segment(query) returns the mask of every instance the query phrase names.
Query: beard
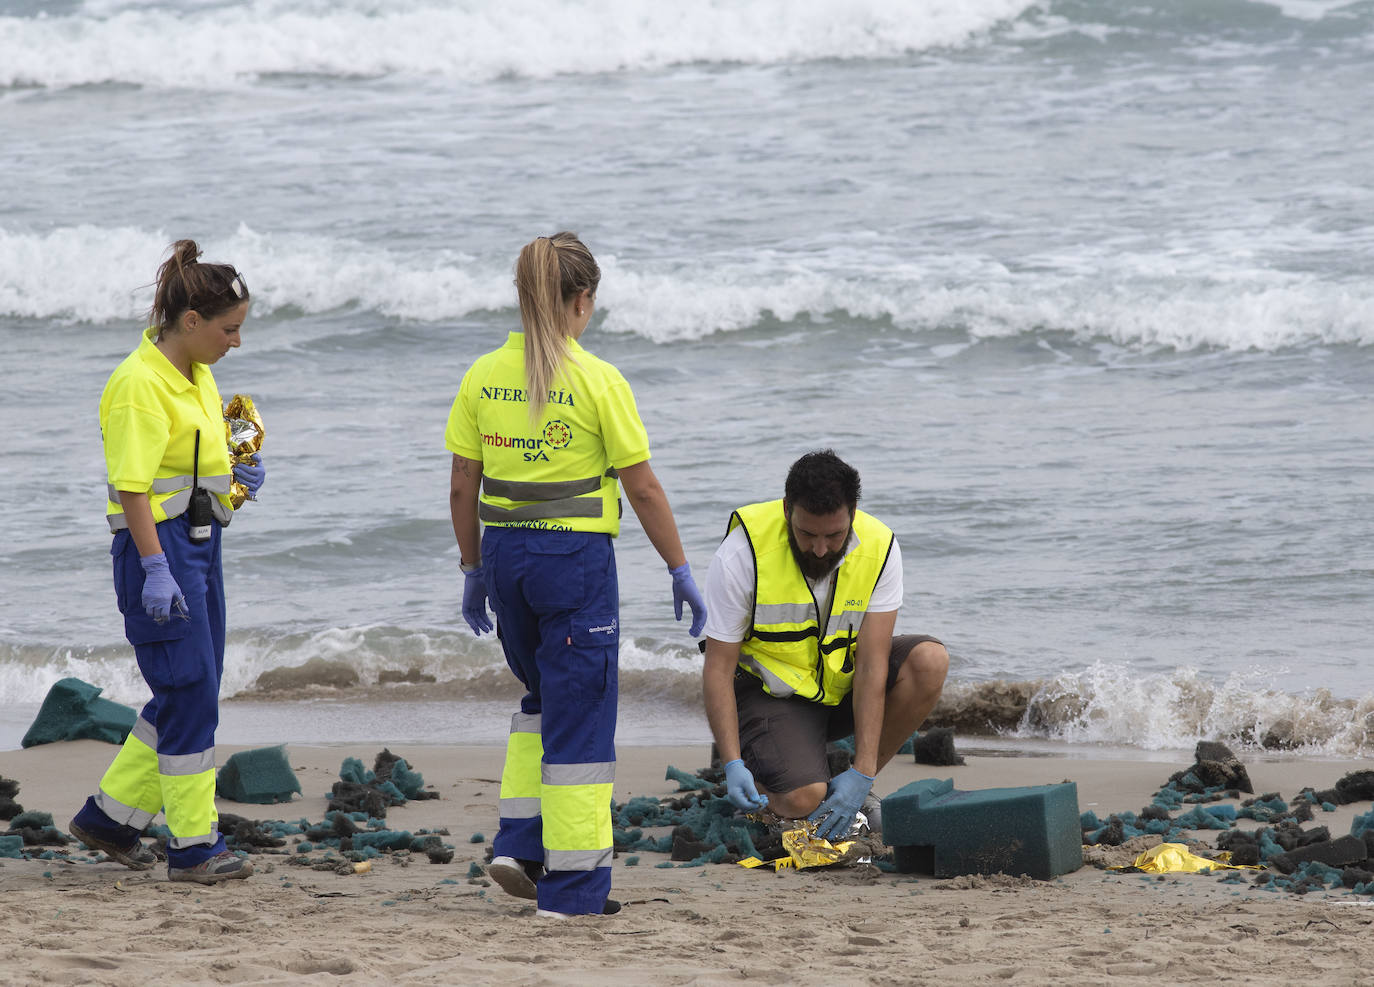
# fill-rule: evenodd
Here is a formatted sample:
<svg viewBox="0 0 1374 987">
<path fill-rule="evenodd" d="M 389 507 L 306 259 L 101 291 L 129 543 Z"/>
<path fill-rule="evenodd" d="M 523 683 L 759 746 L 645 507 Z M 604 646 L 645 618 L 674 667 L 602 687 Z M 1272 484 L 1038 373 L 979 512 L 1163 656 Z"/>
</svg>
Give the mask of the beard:
<svg viewBox="0 0 1374 987">
<path fill-rule="evenodd" d="M 789 544 L 794 558 L 804 576 L 812 580 L 820 579 L 834 570 L 844 558 L 845 548 L 852 533 L 852 526 L 840 548 L 823 556 L 818 556 L 810 552 L 803 552 L 798 545 L 789 523 L 787 529 Z"/>
</svg>

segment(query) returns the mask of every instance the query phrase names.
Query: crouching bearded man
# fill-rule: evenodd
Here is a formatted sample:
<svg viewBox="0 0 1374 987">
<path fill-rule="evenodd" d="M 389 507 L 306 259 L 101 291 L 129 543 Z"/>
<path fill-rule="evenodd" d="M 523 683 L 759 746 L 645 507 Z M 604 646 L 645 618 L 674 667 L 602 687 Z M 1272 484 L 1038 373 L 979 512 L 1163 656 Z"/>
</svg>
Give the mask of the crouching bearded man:
<svg viewBox="0 0 1374 987">
<path fill-rule="evenodd" d="M 927 716 L 940 697 L 948 668 L 948 653 L 941 641 L 926 635 L 893 635 L 904 592 L 900 550 L 891 528 L 859 509 L 860 475 L 829 449 L 805 454 L 789 468 L 782 499 L 745 506 L 732 513 L 726 535 L 712 561 L 706 583 L 707 618 L 703 683 L 706 712 L 725 771 L 728 798 L 743 811 L 769 810 L 781 819 L 809 818 L 819 836 L 831 840 L 848 836 L 861 809 L 875 830 L 880 828 L 880 803 L 871 791 L 877 774 Z M 827 767 L 826 744 L 853 734 L 855 751 L 852 767 L 832 778 Z"/>
</svg>

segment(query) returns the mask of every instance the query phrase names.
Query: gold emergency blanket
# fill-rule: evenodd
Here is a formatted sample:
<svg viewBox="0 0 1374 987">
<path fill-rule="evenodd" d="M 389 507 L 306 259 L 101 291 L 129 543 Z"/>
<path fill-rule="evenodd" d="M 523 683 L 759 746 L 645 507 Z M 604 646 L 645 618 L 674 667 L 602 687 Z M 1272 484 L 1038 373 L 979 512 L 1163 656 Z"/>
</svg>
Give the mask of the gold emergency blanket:
<svg viewBox="0 0 1374 987">
<path fill-rule="evenodd" d="M 815 824 L 799 819 L 800 827 L 781 833 L 781 840 L 789 855 L 770 862 L 776 870 L 792 868 L 801 869 L 851 862 L 847 859 L 848 852 L 854 845 L 856 841 L 846 840 L 833 844 L 827 840 L 814 835 Z M 763 866 L 766 862 L 754 856 L 739 860 L 740 865 L 749 868 Z"/>
<path fill-rule="evenodd" d="M 229 401 L 224 413 L 227 441 L 231 465 L 252 463 L 252 455 L 260 450 L 265 434 L 262 421 L 251 397 L 235 393 Z M 249 490 L 235 479 L 231 484 L 229 496 L 233 507 L 237 511 L 248 498 Z"/>
<path fill-rule="evenodd" d="M 1253 865 L 1234 865 L 1229 863 L 1230 852 L 1219 853 L 1218 859 L 1209 859 L 1189 852 L 1184 844 L 1164 842 L 1138 855 L 1132 866 L 1141 871 L 1149 873 L 1174 873 L 1179 872 L 1194 873 L 1206 870 L 1252 869 L 1261 870 L 1266 868 Z"/>
</svg>

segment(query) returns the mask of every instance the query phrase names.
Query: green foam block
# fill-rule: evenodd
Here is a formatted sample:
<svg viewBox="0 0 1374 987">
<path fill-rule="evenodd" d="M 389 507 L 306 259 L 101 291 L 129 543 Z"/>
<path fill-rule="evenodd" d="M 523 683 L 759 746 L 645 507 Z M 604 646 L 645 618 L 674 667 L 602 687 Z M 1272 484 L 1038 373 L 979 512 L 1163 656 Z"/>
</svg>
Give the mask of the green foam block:
<svg viewBox="0 0 1374 987">
<path fill-rule="evenodd" d="M 894 848 L 894 857 L 898 871 L 928 873 L 938 877 L 1000 873 L 1048 880 L 1082 867 L 1082 845 L 1076 786 L 1072 781 L 1054 785 L 962 791 L 954 789 L 952 780 L 927 779 L 910 783 L 882 800 L 883 840 Z"/>
<path fill-rule="evenodd" d="M 56 742 L 80 739 L 92 739 L 121 745 L 133 727 L 137 716 L 135 709 L 99 697 L 102 689 L 76 678 L 61 679 L 51 687 L 36 717 L 20 743 L 23 748 Z"/>
<path fill-rule="evenodd" d="M 302 789 L 286 757 L 284 744 L 234 753 L 218 773 L 216 779 L 218 797 L 244 803 L 267 804 L 290 801 L 292 793 L 302 793 Z"/>
</svg>

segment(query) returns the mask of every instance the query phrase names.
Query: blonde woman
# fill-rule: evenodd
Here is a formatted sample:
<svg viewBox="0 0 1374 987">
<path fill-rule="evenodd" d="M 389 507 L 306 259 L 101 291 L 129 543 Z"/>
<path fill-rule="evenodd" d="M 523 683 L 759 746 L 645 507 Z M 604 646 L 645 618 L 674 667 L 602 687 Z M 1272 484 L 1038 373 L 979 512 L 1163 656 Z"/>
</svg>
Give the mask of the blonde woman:
<svg viewBox="0 0 1374 987">
<path fill-rule="evenodd" d="M 508 664 L 527 691 L 513 720 L 500 792 L 500 824 L 489 875 L 511 895 L 538 900 L 538 915 L 613 914 L 621 906 L 610 898 L 612 849 L 610 805 L 615 764 L 614 738 L 618 690 L 618 586 L 612 539 L 619 533 L 619 485 L 670 573 L 677 619 L 685 601 L 692 609 L 691 635 L 698 636 L 706 618 L 705 604 L 690 571 L 668 501 L 649 464 L 649 444 L 630 386 L 615 367 L 584 350 L 579 343 L 593 312 L 600 271 L 592 255 L 574 233 L 562 232 L 527 243 L 517 261 L 516 280 L 524 332 L 511 332 L 504 346 L 479 358 L 464 376 L 447 425 L 446 446 L 453 453 L 450 505 L 464 575 L 463 616 L 476 635 L 493 628 L 485 606 L 489 599 Z"/>
</svg>

